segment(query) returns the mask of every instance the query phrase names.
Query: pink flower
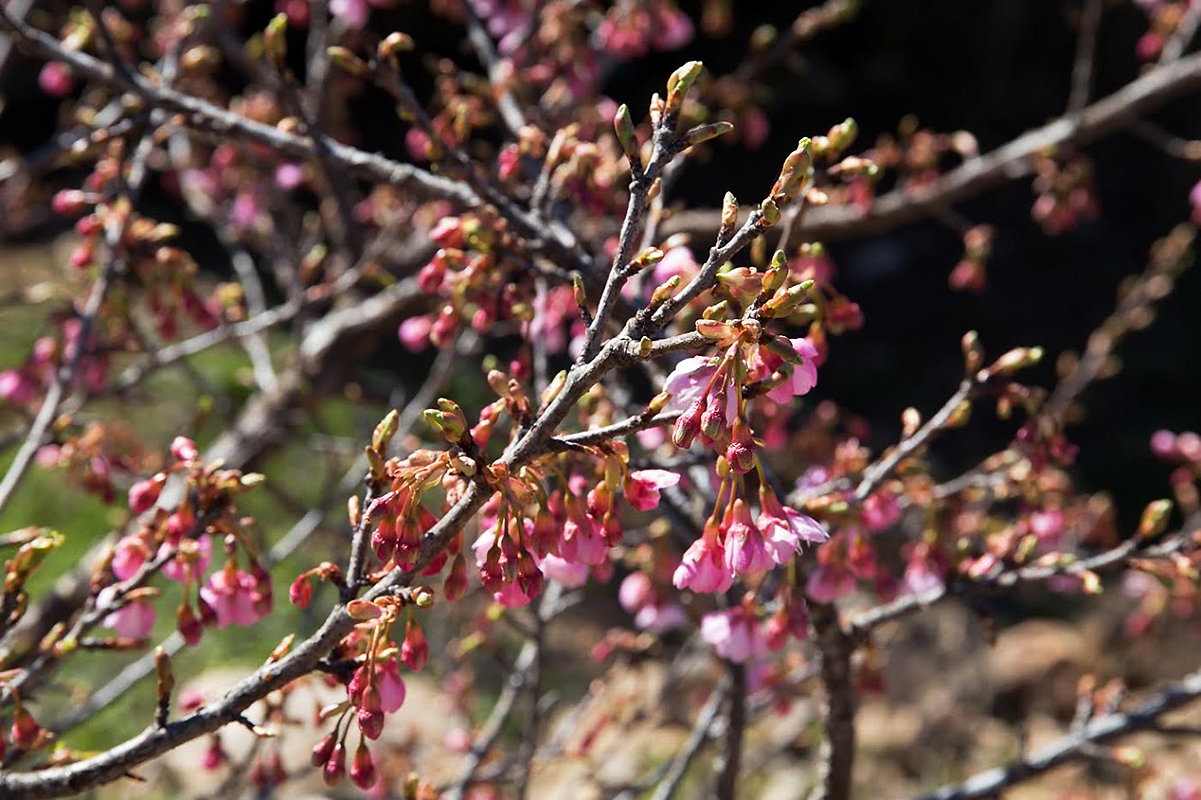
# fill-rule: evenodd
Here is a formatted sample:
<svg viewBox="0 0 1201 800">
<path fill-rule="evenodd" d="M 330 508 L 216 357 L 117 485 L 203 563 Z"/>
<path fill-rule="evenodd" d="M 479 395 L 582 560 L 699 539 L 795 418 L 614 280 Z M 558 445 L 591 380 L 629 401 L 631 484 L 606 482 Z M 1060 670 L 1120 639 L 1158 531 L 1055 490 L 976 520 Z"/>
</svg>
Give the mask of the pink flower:
<svg viewBox="0 0 1201 800">
<path fill-rule="evenodd" d="M 685 627 L 687 623 L 687 617 L 682 606 L 676 603 L 666 603 L 662 604 L 649 604 L 641 608 L 635 615 L 634 624 L 638 629 L 659 632 Z"/>
<path fill-rule="evenodd" d="M 811 518 L 791 508 L 783 506 L 773 493 L 763 488 L 760 492 L 761 511 L 757 524 L 766 539 L 767 546 L 775 563 L 781 565 L 789 562 L 799 549 L 802 542 L 819 543 L 826 541 L 829 536 L 821 525 Z"/>
<path fill-rule="evenodd" d="M 735 574 L 752 574 L 762 572 L 772 566 L 773 560 L 761 533 L 752 520 L 749 509 L 745 502 L 739 497 L 733 504 L 727 518 L 728 522 L 725 533 L 725 562 L 727 570 Z"/>
<path fill-rule="evenodd" d="M 246 626 L 254 625 L 262 615 L 255 607 L 259 597 L 256 579 L 246 571 L 226 569 L 216 570 L 210 577 L 208 581 L 200 590 L 201 597 L 216 612 L 216 626 L 221 629 L 231 624 Z"/>
<path fill-rule="evenodd" d="M 570 514 L 564 525 L 563 534 L 559 550 L 560 557 L 569 562 L 576 562 L 593 566 L 598 565 L 606 559 L 608 549 L 603 538 L 597 534 L 595 522 L 585 513 Z"/>
<path fill-rule="evenodd" d="M 1032 533 L 1044 544 L 1052 547 L 1056 545 L 1065 530 L 1065 523 L 1062 511 L 1052 508 L 1031 513 L 1029 520 L 1029 526 Z"/>
<path fill-rule="evenodd" d="M 304 178 L 303 168 L 299 164 L 292 162 L 286 162 L 277 167 L 275 173 L 275 181 L 277 186 L 284 191 L 290 191 L 300 186 Z"/>
<path fill-rule="evenodd" d="M 0 399 L 15 405 L 23 405 L 31 401 L 36 394 L 36 385 L 24 371 L 11 369 L 0 372 Z"/>
<path fill-rule="evenodd" d="M 652 45 L 658 50 L 673 50 L 681 48 L 690 42 L 694 35 L 694 26 L 689 16 L 676 7 L 667 5 L 662 5 L 656 8 L 654 29 L 652 33 Z"/>
<path fill-rule="evenodd" d="M 128 504 L 131 511 L 136 514 L 141 514 L 151 509 L 158 500 L 165 481 L 165 476 L 158 476 L 154 478 L 141 480 L 132 485 L 128 494 Z"/>
<path fill-rule="evenodd" d="M 816 360 L 818 352 L 815 346 L 806 338 L 800 338 L 790 340 L 797 353 L 802 359 L 802 363 L 794 367 L 791 376 L 782 383 L 767 392 L 767 397 L 779 403 L 784 404 L 788 403 L 792 397 L 806 394 L 817 384 L 817 373 Z"/>
<path fill-rule="evenodd" d="M 236 229 L 248 229 L 253 228 L 258 218 L 260 209 L 257 198 L 252 191 L 244 190 L 236 195 L 229 213 L 229 224 Z"/>
<path fill-rule="evenodd" d="M 668 440 L 667 429 L 663 427 L 655 427 L 638 431 L 635 435 L 640 446 L 649 451 L 653 451 Z"/>
<path fill-rule="evenodd" d="M 195 539 L 195 561 L 191 568 L 191 575 L 195 580 L 205 573 L 211 561 L 212 551 L 212 539 L 207 535 L 201 535 Z M 187 571 L 183 557 L 178 555 L 163 566 L 162 574 L 169 579 L 182 583 L 186 580 Z M 164 555 L 164 549 L 171 546 L 165 543 L 160 547 L 159 556 Z"/>
<path fill-rule="evenodd" d="M 648 511 L 657 507 L 660 501 L 660 489 L 678 485 L 680 478 L 680 474 L 660 469 L 646 469 L 629 473 L 623 488 L 627 502 L 635 509 L 641 511 Z"/>
<path fill-rule="evenodd" d="M 701 635 L 704 640 L 713 646 L 720 656 L 734 663 L 744 663 L 749 659 L 761 657 L 767 653 L 766 638 L 758 621 L 740 607 L 706 614 L 701 623 Z"/>
<path fill-rule="evenodd" d="M 554 580 L 566 588 L 578 588 L 587 582 L 589 571 L 588 565 L 569 561 L 552 554 L 548 554 L 539 562 L 539 567 L 547 578 Z"/>
<path fill-rule="evenodd" d="M 1153 454 L 1162 459 L 1170 459 L 1174 457 L 1177 451 L 1176 436 L 1173 432 L 1161 429 L 1153 433 L 1150 440 L 1150 448 Z"/>
<path fill-rule="evenodd" d="M 724 549 L 716 540 L 716 536 L 706 534 L 694 542 L 684 554 L 682 561 L 673 574 L 673 584 L 679 589 L 687 588 L 699 593 L 713 593 L 724 592 L 729 589 L 733 582 L 734 576 L 726 567 Z"/>
<path fill-rule="evenodd" d="M 137 573 L 148 558 L 148 550 L 146 544 L 141 538 L 135 535 L 125 536 L 117 542 L 111 565 L 114 574 L 117 579 L 123 581 L 128 579 Z"/>
<path fill-rule="evenodd" d="M 61 62 L 53 61 L 45 64 L 39 73 L 38 84 L 42 91 L 51 97 L 62 98 L 70 94 L 74 87 L 74 80 L 68 67 Z"/>
<path fill-rule="evenodd" d="M 692 404 L 704 397 L 717 369 L 718 359 L 704 356 L 693 356 L 680 361 L 666 379 L 663 390 L 671 394 L 671 399 L 664 409 L 668 411 L 686 412 Z"/>
<path fill-rule="evenodd" d="M 192 439 L 178 435 L 172 442 L 170 446 L 170 451 L 173 457 L 182 462 L 188 462 L 196 460 L 199 456 L 199 452 L 196 445 Z"/>
<path fill-rule="evenodd" d="M 900 519 L 900 508 L 895 495 L 890 492 L 882 492 L 871 494 L 864 502 L 863 507 L 862 520 L 866 528 L 870 531 L 875 532 L 883 530 L 889 527 Z"/>
<path fill-rule="evenodd" d="M 830 603 L 854 591 L 856 584 L 855 580 L 845 568 L 837 565 L 821 564 L 810 575 L 806 588 L 807 595 L 815 601 L 823 603 Z"/>
<path fill-rule="evenodd" d="M 429 335 L 432 323 L 428 316 L 416 316 L 405 319 L 400 325 L 398 331 L 398 337 L 400 341 L 409 352 L 418 353 L 426 349 L 429 345 Z"/>
<path fill-rule="evenodd" d="M 902 582 L 903 587 L 908 593 L 918 595 L 941 588 L 945 583 L 938 565 L 929 555 L 929 548 L 925 545 L 919 545 L 914 547 L 906 565 Z"/>
<path fill-rule="evenodd" d="M 329 0 L 329 12 L 344 23 L 351 29 L 360 30 L 367 24 L 370 10 L 367 0 Z"/>
<path fill-rule="evenodd" d="M 635 613 L 641 608 L 652 601 L 654 597 L 654 591 L 652 582 L 649 576 L 642 572 L 633 572 L 626 576 L 619 588 L 618 595 L 619 602 L 623 609 L 630 613 Z"/>
<path fill-rule="evenodd" d="M 393 713 L 400 709 L 406 697 L 406 688 L 402 678 L 397 660 L 393 657 L 382 664 L 376 663 L 376 678 L 381 710 L 387 713 Z"/>
<path fill-rule="evenodd" d="M 140 599 L 131 601 L 118 610 L 107 615 L 104 620 L 104 626 L 114 630 L 118 635 L 138 639 L 148 638 L 153 631 L 155 619 L 155 607 L 150 601 Z"/>
</svg>

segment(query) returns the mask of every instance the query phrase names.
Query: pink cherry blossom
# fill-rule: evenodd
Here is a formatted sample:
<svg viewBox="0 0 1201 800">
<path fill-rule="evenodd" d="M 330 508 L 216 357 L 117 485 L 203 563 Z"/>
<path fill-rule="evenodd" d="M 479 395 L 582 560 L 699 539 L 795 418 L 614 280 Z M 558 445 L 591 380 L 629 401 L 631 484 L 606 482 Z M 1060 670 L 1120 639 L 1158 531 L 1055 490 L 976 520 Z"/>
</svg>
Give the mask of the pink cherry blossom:
<svg viewBox="0 0 1201 800">
<path fill-rule="evenodd" d="M 673 584 L 679 589 L 687 588 L 699 593 L 711 593 L 724 592 L 729 589 L 733 582 L 734 576 L 726 567 L 724 549 L 715 539 L 704 535 L 692 544 L 684 554 L 682 561 L 673 574 Z"/>
<path fill-rule="evenodd" d="M 598 565 L 606 559 L 608 549 L 603 538 L 598 534 L 595 522 L 587 514 L 580 513 L 569 516 L 564 526 L 559 555 L 565 560 L 590 565 Z"/>
<path fill-rule="evenodd" d="M 201 535 L 196 540 L 197 561 L 191 566 L 191 572 L 193 579 L 198 578 L 205 573 L 211 561 L 212 551 L 212 539 L 207 535 Z M 177 556 L 169 561 L 163 566 L 162 573 L 166 578 L 183 583 L 186 579 L 187 571 L 183 559 Z M 160 548 L 158 555 L 163 556 L 170 545 L 164 543 Z"/>
<path fill-rule="evenodd" d="M 240 570 L 220 569 L 211 574 L 208 581 L 200 590 L 201 597 L 216 612 L 216 626 L 221 629 L 231 624 L 250 626 L 256 623 L 262 615 L 256 608 L 256 602 L 258 598 L 257 583 L 255 579 L 250 573 Z"/>
<path fill-rule="evenodd" d="M 906 592 L 917 595 L 936 590 L 944 585 L 944 580 L 938 567 L 926 554 L 929 550 L 923 546 L 914 547 L 914 551 L 907 562 L 902 581 L 902 586 Z"/>
<path fill-rule="evenodd" d="M 104 620 L 104 626 L 113 630 L 121 636 L 139 639 L 147 638 L 152 634 L 155 620 L 155 607 L 150 601 L 138 599 L 127 603 L 118 610 L 107 615 Z"/>
<path fill-rule="evenodd" d="M 704 356 L 692 356 L 679 362 L 665 380 L 664 391 L 671 395 L 671 399 L 664 410 L 669 411 L 685 412 L 694 402 L 703 398 L 717 368 L 718 359 Z"/>
<path fill-rule="evenodd" d="M 773 558 L 769 552 L 761 531 L 757 528 L 752 520 L 749 509 L 745 502 L 740 498 L 733 503 L 728 516 L 729 521 L 725 533 L 725 562 L 727 570 L 735 574 L 754 574 L 764 571 L 773 565 Z"/>
<path fill-rule="evenodd" d="M 806 592 L 815 602 L 830 603 L 853 592 L 856 587 L 856 582 L 846 568 L 838 565 L 821 564 L 810 575 L 806 588 Z"/>
<path fill-rule="evenodd" d="M 767 392 L 767 397 L 781 404 L 786 404 L 795 396 L 804 395 L 814 388 L 817 382 L 817 370 L 816 361 L 818 354 L 816 347 L 806 338 L 799 338 L 790 340 L 797 353 L 802 359 L 802 363 L 795 366 L 790 377 L 782 383 Z"/>
<path fill-rule="evenodd" d="M 38 84 L 40 89 L 49 96 L 56 98 L 63 98 L 70 94 L 74 87 L 74 80 L 68 67 L 61 62 L 51 61 L 44 65 L 38 75 Z"/>
<path fill-rule="evenodd" d="M 397 660 L 393 657 L 385 662 L 376 664 L 376 682 L 379 693 L 381 710 L 387 713 L 394 713 L 402 706 L 406 696 L 406 688 L 402 678 Z"/>
<path fill-rule="evenodd" d="M 649 576 L 642 572 L 632 572 L 623 579 L 618 592 L 618 600 L 623 609 L 630 613 L 635 613 L 641 608 L 652 601 L 654 597 L 653 584 Z"/>
<path fill-rule="evenodd" d="M 635 509 L 641 511 L 648 511 L 658 507 L 660 500 L 660 490 L 666 488 L 678 485 L 680 478 L 679 474 L 664 469 L 648 469 L 630 472 L 623 488 L 627 502 Z"/>
<path fill-rule="evenodd" d="M 433 323 L 428 316 L 415 316 L 405 319 L 400 325 L 398 331 L 398 337 L 400 341 L 409 352 L 418 353 L 428 348 L 430 331 Z"/>
<path fill-rule="evenodd" d="M 654 48 L 660 50 L 673 50 L 681 48 L 690 42 L 694 35 L 694 26 L 689 16 L 673 5 L 662 4 L 654 9 L 655 22 L 651 42 Z"/>
<path fill-rule="evenodd" d="M 901 515 L 900 508 L 896 497 L 892 492 L 881 491 L 873 494 L 866 498 L 863 505 L 862 521 L 867 529 L 872 532 L 876 532 L 886 529 L 899 520 Z"/>
<path fill-rule="evenodd" d="M 539 563 L 539 568 L 547 578 L 554 580 L 566 588 L 577 588 L 584 585 L 587 581 L 589 569 L 587 564 L 572 562 L 552 554 L 547 554 Z"/>
<path fill-rule="evenodd" d="M 720 656 L 734 663 L 744 663 L 751 659 L 761 657 L 767 653 L 766 637 L 759 622 L 742 608 L 738 607 L 709 613 L 703 617 L 700 630 L 702 638 L 714 647 Z"/>
<path fill-rule="evenodd" d="M 800 547 L 802 542 L 819 543 L 828 540 L 829 535 L 819 523 L 806 515 L 782 504 L 773 492 L 764 489 L 760 491 L 761 512 L 757 521 L 757 525 L 765 537 L 768 549 L 776 564 L 782 565 L 790 561 Z"/>
<path fill-rule="evenodd" d="M 143 539 L 135 535 L 130 535 L 119 540 L 114 551 L 112 562 L 112 569 L 116 578 L 123 581 L 128 579 L 137 573 L 148 558 L 148 549 Z"/>
<path fill-rule="evenodd" d="M 370 8 L 367 0 L 330 0 L 329 7 L 330 14 L 339 19 L 350 28 L 356 30 L 362 29 L 367 23 L 370 12 Z"/>
<path fill-rule="evenodd" d="M 687 616 L 682 606 L 677 603 L 664 603 L 662 604 L 648 604 L 642 607 L 634 616 L 634 624 L 637 629 L 659 632 L 686 627 L 688 620 Z"/>
<path fill-rule="evenodd" d="M 303 168 L 299 164 L 292 162 L 285 162 L 277 167 L 275 173 L 275 181 L 277 186 L 285 191 L 290 191 L 300 186 L 304 178 L 304 173 Z"/>
</svg>

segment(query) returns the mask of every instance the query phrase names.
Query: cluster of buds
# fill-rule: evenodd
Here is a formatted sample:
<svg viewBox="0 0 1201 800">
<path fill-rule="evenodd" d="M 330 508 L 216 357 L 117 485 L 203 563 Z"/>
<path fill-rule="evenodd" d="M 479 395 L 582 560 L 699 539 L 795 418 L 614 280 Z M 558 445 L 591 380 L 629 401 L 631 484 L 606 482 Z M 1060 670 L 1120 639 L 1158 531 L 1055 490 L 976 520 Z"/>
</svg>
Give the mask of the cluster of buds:
<svg viewBox="0 0 1201 800">
<path fill-rule="evenodd" d="M 882 170 L 889 170 L 897 173 L 901 186 L 914 189 L 931 184 L 937 180 L 947 158 L 969 159 L 978 155 L 979 147 L 976 137 L 965 131 L 958 131 L 948 134 L 935 132 L 921 128 L 918 119 L 910 115 L 903 118 L 898 125 L 897 136 L 881 135 L 873 149 L 865 155 Z"/>
<path fill-rule="evenodd" d="M 347 773 L 347 753 L 346 740 L 353 724 L 359 731 L 359 742 L 349 767 L 350 779 L 364 791 L 374 786 L 379 779 L 379 773 L 367 742 L 378 740 L 382 735 L 387 715 L 397 712 L 403 704 L 406 692 L 400 667 L 413 671 L 421 670 L 429 660 L 429 645 L 413 613 L 413 607 L 428 608 L 433 602 L 433 592 L 420 586 L 402 597 L 386 596 L 373 600 L 357 599 L 348 603 L 347 612 L 360 624 L 338 644 L 334 655 L 340 661 L 354 665 L 346 680 L 347 700 L 322 711 L 321 718 L 328 719 L 338 715 L 333 731 L 313 748 L 311 762 L 322 770 L 325 781 L 331 787 L 339 784 Z M 403 639 L 399 647 L 394 643 L 393 632 L 402 615 L 406 619 Z"/>
<path fill-rule="evenodd" d="M 977 225 L 966 231 L 963 236 L 964 250 L 963 257 L 952 270 L 948 278 L 948 283 L 952 289 L 959 291 L 983 292 L 987 286 L 987 262 L 991 256 L 994 231 L 991 225 Z"/>
<path fill-rule="evenodd" d="M 1094 180 L 1092 162 L 1083 156 L 1077 156 L 1063 164 L 1049 157 L 1040 158 L 1036 166 L 1036 175 L 1033 188 L 1037 196 L 1031 210 L 1031 217 L 1039 223 L 1048 235 L 1056 235 L 1075 228 L 1080 222 L 1095 218 L 1099 210 Z"/>
<path fill-rule="evenodd" d="M 135 532 L 123 536 L 95 566 L 92 583 L 98 607 L 110 609 L 103 623 L 122 636 L 141 640 L 149 635 L 154 625 L 156 589 L 142 585 L 156 571 L 183 585 L 182 598 L 176 614 L 178 630 L 191 645 L 198 642 L 205 626 L 252 625 L 271 610 L 273 599 L 271 578 L 255 555 L 257 549 L 245 531 L 250 520 L 239 517 L 233 497 L 261 483 L 262 476 L 205 464 L 193 440 L 180 436 L 171 443 L 172 464 L 165 470 L 135 483 L 129 490 L 129 509 L 142 517 Z M 157 505 L 171 475 L 183 483 L 183 499 L 172 509 Z M 223 567 L 204 577 L 211 561 L 214 539 L 222 541 L 226 559 Z M 246 559 L 247 569 L 238 568 L 239 555 Z"/>
</svg>

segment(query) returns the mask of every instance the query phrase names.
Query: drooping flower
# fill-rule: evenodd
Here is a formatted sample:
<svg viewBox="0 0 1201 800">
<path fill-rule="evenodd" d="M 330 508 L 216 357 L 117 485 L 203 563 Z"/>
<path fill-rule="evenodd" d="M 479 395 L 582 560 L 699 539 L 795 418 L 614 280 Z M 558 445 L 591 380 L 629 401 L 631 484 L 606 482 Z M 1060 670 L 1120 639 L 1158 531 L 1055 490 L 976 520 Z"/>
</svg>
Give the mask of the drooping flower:
<svg viewBox="0 0 1201 800">
<path fill-rule="evenodd" d="M 706 614 L 701 621 L 701 635 L 704 640 L 713 646 L 720 656 L 735 663 L 744 663 L 751 659 L 762 657 L 767 651 L 766 637 L 757 618 L 741 607 L 736 607 Z"/>
<path fill-rule="evenodd" d="M 726 568 L 724 548 L 717 538 L 715 524 L 707 524 L 705 533 L 690 546 L 684 554 L 682 561 L 673 574 L 673 584 L 679 589 L 687 588 L 699 593 L 725 592 L 733 583 L 734 575 Z"/>
<path fill-rule="evenodd" d="M 821 525 L 811 518 L 789 507 L 785 507 L 773 493 L 764 486 L 760 490 L 761 513 L 756 523 L 764 536 L 773 561 L 778 565 L 782 565 L 790 561 L 800 547 L 802 542 L 819 543 L 826 541 L 830 536 Z"/>
<path fill-rule="evenodd" d="M 802 360 L 800 364 L 795 365 L 790 376 L 782 383 L 768 391 L 766 396 L 776 402 L 784 404 L 789 402 L 793 397 L 806 394 L 816 386 L 817 380 L 817 363 L 818 351 L 812 342 L 806 338 L 799 338 L 790 340 L 798 355 Z"/>
<path fill-rule="evenodd" d="M 141 639 L 149 637 L 153 631 L 155 619 L 155 608 L 152 602 L 145 599 L 136 599 L 127 603 L 117 610 L 107 615 L 104 620 L 104 626 L 113 630 L 120 636 Z"/>
<path fill-rule="evenodd" d="M 226 568 L 215 571 L 200 591 L 200 596 L 216 613 L 216 626 L 221 629 L 231 624 L 243 626 L 252 626 L 261 618 L 262 612 L 256 607 L 261 594 L 257 581 L 249 572 Z"/>
<path fill-rule="evenodd" d="M 725 564 L 728 571 L 734 574 L 754 574 L 764 571 L 773 565 L 773 558 L 768 549 L 761 531 L 754 525 L 748 505 L 739 497 L 730 507 L 723 522 L 725 530 L 724 540 L 725 556 Z"/>
<path fill-rule="evenodd" d="M 635 509 L 641 511 L 648 511 L 657 507 L 660 501 L 660 493 L 662 489 L 678 485 L 680 478 L 679 474 L 664 469 L 647 469 L 630 472 L 624 482 L 623 489 L 627 502 Z"/>
<path fill-rule="evenodd" d="M 815 601 L 823 603 L 830 603 L 854 591 L 856 587 L 855 579 L 845 567 L 835 564 L 820 564 L 810 575 L 806 588 L 807 595 Z"/>
<path fill-rule="evenodd" d="M 145 541 L 138 535 L 128 535 L 119 540 L 115 548 L 111 564 L 114 576 L 119 580 L 124 581 L 135 575 L 146 561 L 149 555 Z"/>
<path fill-rule="evenodd" d="M 704 398 L 715 373 L 719 362 L 717 358 L 702 356 L 692 356 L 679 362 L 665 380 L 663 390 L 671 395 L 671 399 L 665 407 L 665 411 L 686 412 L 695 402 Z M 730 410 L 728 416 L 731 421 L 737 408 Z"/>
</svg>

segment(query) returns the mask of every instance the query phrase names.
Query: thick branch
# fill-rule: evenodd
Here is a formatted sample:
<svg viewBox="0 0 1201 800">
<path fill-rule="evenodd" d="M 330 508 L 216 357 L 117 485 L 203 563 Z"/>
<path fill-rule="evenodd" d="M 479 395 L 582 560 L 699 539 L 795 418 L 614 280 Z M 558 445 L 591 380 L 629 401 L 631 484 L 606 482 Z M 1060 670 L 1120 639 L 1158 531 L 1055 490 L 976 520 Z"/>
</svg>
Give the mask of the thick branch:
<svg viewBox="0 0 1201 800">
<path fill-rule="evenodd" d="M 1067 148 L 1076 150 L 1132 122 L 1178 97 L 1201 88 L 1201 55 L 1192 55 L 1150 71 L 1109 96 L 1074 114 L 1066 115 L 1033 130 L 992 151 L 969 160 L 927 186 L 916 189 L 897 189 L 879 197 L 865 210 L 847 205 L 810 208 L 796 231 L 796 239 L 833 241 L 874 235 L 930 217 L 938 211 L 978 195 L 994 187 L 1032 173 L 1034 157 L 1041 152 Z M 713 237 L 719 226 L 718 210 L 684 212 L 664 222 L 664 236 L 684 231 L 699 237 Z"/>
</svg>

